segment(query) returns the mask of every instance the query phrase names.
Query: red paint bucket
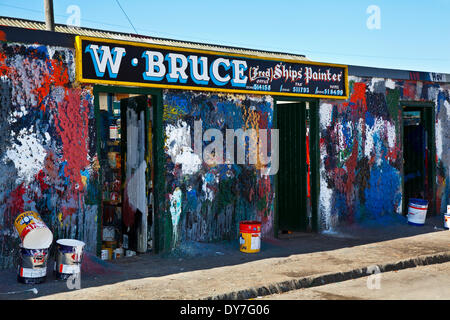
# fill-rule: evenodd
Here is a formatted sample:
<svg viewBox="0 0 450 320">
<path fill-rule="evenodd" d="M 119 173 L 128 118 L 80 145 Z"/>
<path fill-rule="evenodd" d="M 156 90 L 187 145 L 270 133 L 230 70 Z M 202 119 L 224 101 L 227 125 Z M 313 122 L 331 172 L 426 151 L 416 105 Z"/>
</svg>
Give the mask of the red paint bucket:
<svg viewBox="0 0 450 320">
<path fill-rule="evenodd" d="M 252 253 L 259 252 L 261 243 L 260 239 L 261 237 L 261 222 L 257 221 L 241 221 L 239 230 L 240 234 L 240 251 L 248 253 Z"/>
</svg>

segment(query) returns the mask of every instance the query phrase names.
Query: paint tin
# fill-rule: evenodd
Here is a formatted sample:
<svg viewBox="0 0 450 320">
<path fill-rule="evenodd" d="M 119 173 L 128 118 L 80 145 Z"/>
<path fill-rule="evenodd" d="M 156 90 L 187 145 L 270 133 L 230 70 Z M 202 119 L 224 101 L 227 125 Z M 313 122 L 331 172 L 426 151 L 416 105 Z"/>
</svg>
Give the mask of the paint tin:
<svg viewBox="0 0 450 320">
<path fill-rule="evenodd" d="M 257 221 L 242 221 L 240 224 L 240 251 L 247 253 L 255 253 L 260 251 L 260 247 L 261 243 L 260 239 L 261 237 L 261 222 Z"/>
<path fill-rule="evenodd" d="M 104 246 L 102 246 L 102 253 L 103 251 L 107 252 L 105 253 L 106 255 L 106 259 L 103 260 L 111 260 L 113 256 L 113 248 Z"/>
<path fill-rule="evenodd" d="M 119 258 L 123 257 L 124 251 L 122 248 L 118 248 L 114 250 L 113 254 L 113 258 L 115 259 L 119 259 Z"/>
<path fill-rule="evenodd" d="M 423 226 L 425 222 L 428 206 L 428 201 L 421 199 L 417 199 L 411 198 L 408 207 L 408 223 L 414 225 Z"/>
<path fill-rule="evenodd" d="M 47 273 L 48 248 L 37 249 L 33 249 L 25 248 L 21 244 L 19 249 L 20 255 L 20 263 L 18 266 L 17 274 L 17 278 L 18 282 L 26 284 L 37 284 L 45 282 Z"/>
<path fill-rule="evenodd" d="M 83 253 L 83 249 L 85 245 L 85 243 L 81 241 L 72 239 L 61 239 L 56 242 L 57 246 L 56 254 L 57 254 L 55 265 L 56 278 L 60 280 L 67 280 L 70 276 L 81 272 L 81 265 Z"/>
<path fill-rule="evenodd" d="M 449 214 L 445 214 L 444 217 L 444 228 L 448 230 L 450 229 L 450 212 Z"/>
<path fill-rule="evenodd" d="M 101 259 L 104 260 L 109 260 L 109 250 L 105 249 L 102 249 L 101 252 Z"/>
<path fill-rule="evenodd" d="M 53 240 L 53 235 L 49 228 L 46 225 L 39 215 L 39 214 L 33 211 L 27 211 L 22 213 L 16 218 L 14 222 L 14 226 L 17 231 L 22 242 L 23 247 L 29 249 L 37 249 L 48 248 L 51 244 Z"/>
<path fill-rule="evenodd" d="M 125 255 L 127 257 L 131 257 L 136 255 L 136 252 L 131 250 L 126 250 Z"/>
</svg>

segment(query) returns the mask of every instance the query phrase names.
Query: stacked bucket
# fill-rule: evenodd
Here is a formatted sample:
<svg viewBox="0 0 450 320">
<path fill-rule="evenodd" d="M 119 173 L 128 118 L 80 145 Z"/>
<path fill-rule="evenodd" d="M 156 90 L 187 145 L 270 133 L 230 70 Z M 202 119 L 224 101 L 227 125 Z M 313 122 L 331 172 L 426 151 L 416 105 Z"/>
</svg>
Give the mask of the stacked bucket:
<svg viewBox="0 0 450 320">
<path fill-rule="evenodd" d="M 47 270 L 47 264 L 49 248 L 53 240 L 53 234 L 47 227 L 39 215 L 33 211 L 27 211 L 22 213 L 15 219 L 14 224 L 21 240 L 19 251 L 20 251 L 20 261 L 18 267 L 18 281 L 22 283 L 31 284 L 41 283 L 46 280 Z"/>
<path fill-rule="evenodd" d="M 14 225 L 21 240 L 19 248 L 20 256 L 17 275 L 17 280 L 22 283 L 29 284 L 37 284 L 46 281 L 49 249 L 53 241 L 53 234 L 41 218 L 38 213 L 31 211 L 27 211 L 20 214 L 14 221 Z M 65 280 L 72 276 L 77 276 L 81 271 L 81 265 L 84 242 L 71 239 L 61 239 L 56 241 L 57 248 L 54 269 L 57 279 L 61 280 Z"/>
</svg>

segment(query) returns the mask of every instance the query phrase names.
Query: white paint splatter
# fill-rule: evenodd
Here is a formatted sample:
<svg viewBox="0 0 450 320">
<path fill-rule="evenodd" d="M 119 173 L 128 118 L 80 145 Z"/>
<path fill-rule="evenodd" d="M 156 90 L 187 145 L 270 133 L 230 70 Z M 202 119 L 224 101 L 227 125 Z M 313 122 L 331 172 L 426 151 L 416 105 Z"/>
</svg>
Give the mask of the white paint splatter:
<svg viewBox="0 0 450 320">
<path fill-rule="evenodd" d="M 447 117 L 450 122 L 450 104 L 446 99 L 444 102 L 444 106 L 447 111 Z M 450 95 L 450 92 L 449 93 Z"/>
<path fill-rule="evenodd" d="M 394 81 L 390 79 L 386 79 L 385 83 L 385 87 L 391 89 L 395 89 L 396 86 L 395 81 Z"/>
<path fill-rule="evenodd" d="M 178 121 L 177 126 L 175 126 L 168 124 L 165 130 L 166 139 L 165 144 L 167 154 L 171 157 L 173 163 L 182 165 L 182 174 L 192 174 L 197 173 L 201 166 L 202 161 L 198 155 L 193 152 L 191 145 L 191 141 L 190 126 L 186 122 L 182 121 Z"/>
<path fill-rule="evenodd" d="M 375 149 L 374 138 L 375 135 L 380 133 L 383 129 L 385 124 L 384 125 L 384 120 L 381 118 L 376 118 L 373 126 L 366 126 L 366 139 L 364 149 L 364 155 L 370 158 L 371 156 L 372 151 Z M 395 145 L 395 141 L 394 139 L 394 143 Z"/>
<path fill-rule="evenodd" d="M 20 111 L 15 110 L 11 113 L 9 118 L 8 121 L 11 124 L 17 122 L 17 119 L 22 117 L 28 114 L 28 112 L 25 106 L 21 106 L 20 109 Z"/>
<path fill-rule="evenodd" d="M 206 173 L 206 175 L 203 175 L 202 178 L 202 190 L 205 196 L 205 200 L 213 201 L 214 197 L 214 191 L 210 188 L 208 188 L 208 184 L 210 184 L 210 185 L 215 182 L 218 183 L 219 180 L 217 176 L 216 178 L 212 173 Z"/>
<path fill-rule="evenodd" d="M 320 105 L 319 113 L 320 111 L 320 123 L 321 129 L 324 129 L 331 125 L 332 119 L 332 115 L 333 105 L 328 103 L 324 103 Z"/>
<path fill-rule="evenodd" d="M 384 122 L 386 123 L 387 136 L 389 148 L 391 149 L 395 148 L 396 138 L 396 131 L 395 124 L 391 123 L 388 121 Z"/>
<path fill-rule="evenodd" d="M 377 83 L 385 82 L 385 79 L 381 78 L 372 78 L 371 81 L 370 86 L 369 84 L 368 89 L 372 92 L 376 91 L 375 90 L 375 87 Z"/>
<path fill-rule="evenodd" d="M 441 121 L 438 121 L 436 125 L 436 135 L 435 133 L 436 141 L 436 152 L 439 159 L 442 159 L 443 153 L 443 146 L 442 135 L 443 137 L 442 130 L 443 130 Z"/>
<path fill-rule="evenodd" d="M 173 193 L 174 194 L 169 194 L 170 204 L 170 211 L 172 220 L 173 230 L 174 240 L 176 243 L 177 237 L 177 228 L 181 214 L 181 208 L 182 192 L 181 190 L 178 186 Z"/>
<path fill-rule="evenodd" d="M 349 75 L 348 80 L 350 82 L 362 82 L 362 78 L 361 77 Z"/>
<path fill-rule="evenodd" d="M 45 158 L 47 153 L 37 137 L 36 133 L 33 132 L 33 126 L 29 129 L 23 128 L 17 136 L 18 144 L 14 144 L 7 149 L 5 157 L 1 160 L 5 162 L 10 159 L 14 164 L 18 172 L 18 178 L 16 179 L 16 183 L 24 182 L 29 183 L 34 180 L 35 175 L 43 168 Z"/>
</svg>

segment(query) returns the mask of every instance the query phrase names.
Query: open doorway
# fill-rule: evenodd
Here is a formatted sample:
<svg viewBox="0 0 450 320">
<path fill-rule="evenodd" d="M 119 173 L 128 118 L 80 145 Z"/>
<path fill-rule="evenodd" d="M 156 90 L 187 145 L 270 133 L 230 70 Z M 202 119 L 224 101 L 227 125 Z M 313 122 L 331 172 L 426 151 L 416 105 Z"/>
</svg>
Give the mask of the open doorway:
<svg viewBox="0 0 450 320">
<path fill-rule="evenodd" d="M 102 250 L 108 251 L 109 260 L 113 258 L 115 252 L 122 255 L 131 255 L 150 251 L 153 246 L 153 223 L 154 219 L 153 204 L 153 179 L 152 125 L 153 103 L 151 95 L 144 95 L 114 92 L 99 92 L 99 157 L 101 184 L 101 222 L 100 220 Z"/>
<path fill-rule="evenodd" d="M 277 204 L 278 228 L 278 236 L 293 234 L 296 232 L 303 232 L 312 230 L 312 221 L 311 180 L 310 133 L 310 103 L 307 101 L 277 101 L 277 126 L 279 130 L 279 160 Z"/>
<path fill-rule="evenodd" d="M 411 198 L 416 198 L 423 199 L 428 201 L 428 215 L 434 213 L 435 187 L 435 152 L 434 129 L 434 104 L 402 103 L 403 138 L 403 214 L 406 215 L 408 211 L 408 204 Z"/>
</svg>

